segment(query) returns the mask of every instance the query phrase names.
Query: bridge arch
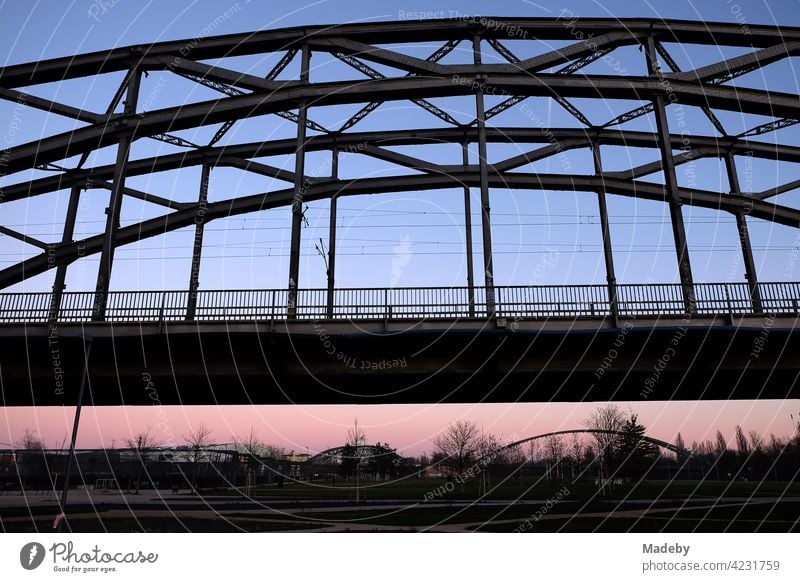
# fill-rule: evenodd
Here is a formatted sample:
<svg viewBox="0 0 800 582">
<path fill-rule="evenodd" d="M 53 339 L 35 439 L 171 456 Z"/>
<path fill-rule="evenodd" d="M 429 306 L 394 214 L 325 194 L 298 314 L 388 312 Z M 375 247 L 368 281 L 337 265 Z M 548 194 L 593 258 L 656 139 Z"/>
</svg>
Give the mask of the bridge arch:
<svg viewBox="0 0 800 582">
<path fill-rule="evenodd" d="M 524 438 L 502 446 L 501 450 L 510 449 L 532 441 L 553 436 L 558 436 L 570 434 L 606 434 L 610 435 L 623 436 L 624 432 L 615 430 L 597 429 L 586 428 L 584 429 L 574 429 L 555 431 L 540 434 Z M 641 439 L 678 455 L 689 457 L 694 454 L 689 449 L 683 448 L 663 440 L 643 435 Z"/>
<path fill-rule="evenodd" d="M 485 315 L 497 314 L 489 188 L 589 192 L 597 194 L 608 290 L 608 308 L 613 318 L 620 314 L 606 204 L 607 193 L 664 202 L 669 207 L 684 310 L 694 313 L 698 297 L 693 278 L 681 207 L 686 204 L 723 211 L 735 216 L 753 313 L 765 310 L 747 230 L 748 217 L 794 227 L 800 226 L 800 211 L 768 200 L 800 186 L 798 180 L 753 194 L 744 192 L 738 182 L 735 157 L 747 155 L 780 161 L 800 162 L 800 148 L 789 144 L 769 145 L 749 139 L 799 122 L 798 95 L 732 86 L 728 82 L 751 71 L 800 54 L 800 28 L 753 26 L 745 39 L 738 24 L 645 20 L 578 19 L 566 25 L 559 19 L 496 18 L 423 21 L 300 27 L 129 47 L 0 68 L 0 98 L 78 121 L 80 128 L 13 147 L 4 154 L 4 173 L 40 169 L 54 174 L 5 186 L 0 204 L 71 188 L 62 241 L 51 244 L 1 225 L 2 233 L 43 251 L 0 271 L 0 290 L 56 267 L 50 314 L 58 318 L 67 266 L 82 256 L 101 254 L 91 319 L 105 320 L 115 251 L 120 246 L 195 225 L 192 265 L 200 265 L 204 225 L 213 220 L 280 207 L 292 207 L 287 300 L 288 318 L 297 316 L 303 203 L 330 199 L 333 224 L 336 200 L 343 196 L 463 188 L 467 206 L 470 187 L 480 190 Z M 113 72 L 126 73 L 104 114 L 24 93 L 22 89 L 44 83 L 93 76 Z M 137 106 L 142 74 L 161 70 L 217 91 L 221 98 L 145 111 Z M 335 174 L 317 179 L 304 174 L 306 152 L 329 152 L 335 168 L 340 153 L 351 151 L 421 174 L 342 180 Z M 580 128 L 491 127 L 486 122 L 529 97 L 551 97 L 580 123 Z M 197 202 L 182 202 L 127 186 L 125 178 L 189 166 L 203 167 Z M 384 101 L 409 100 L 445 124 L 445 128 L 419 127 L 380 132 L 350 131 Z M 213 169 L 224 166 L 288 182 L 291 188 L 208 202 L 208 182 Z M 221 140 L 239 119 L 274 114 L 297 124 L 296 138 L 220 146 Z M 701 157 L 724 160 L 731 188 L 721 192 L 679 187 L 674 168 Z M 712 45 L 719 42 L 754 49 L 749 54 L 684 71 L 670 55 L 665 43 Z M 83 189 L 102 188 L 111 192 L 105 231 L 75 241 L 73 222 Z M 442 143 L 477 144 L 480 154 L 476 163 L 442 164 L 388 149 L 396 145 Z M 721 135 L 692 136 L 690 151 L 674 154 L 687 141 L 684 134 L 671 133 L 665 112 L 667 102 L 697 107 Z M 512 171 L 572 149 L 590 150 L 595 171 L 587 176 Z M 622 47 L 641 46 L 647 75 L 587 74 L 584 69 Z M 600 153 L 604 144 L 658 149 L 660 160 L 616 172 L 604 169 Z M 598 125 L 569 101 L 573 98 L 633 99 L 645 104 Z M 258 54 L 278 54 L 276 66 L 263 78 L 203 60 Z M 315 82 L 309 59 L 321 52 L 358 71 L 364 79 Z M 504 42 L 519 37 L 574 41 L 565 47 L 521 60 Z M 120 228 L 120 208 L 125 197 L 157 203 L 166 213 Z M 715 109 L 778 117 L 739 134 L 729 133 L 714 113 Z M 312 120 L 316 107 L 341 104 L 364 104 L 360 110 L 334 130 Z M 475 96 L 475 118 L 463 124 L 429 98 Z M 184 149 L 180 153 L 128 160 L 131 143 L 151 138 Z M 526 144 L 521 154 L 490 164 L 486 155 L 487 143 Z M 419 58 L 378 44 L 408 45 L 422 41 L 442 43 L 428 58 Z M 208 144 L 196 144 L 171 132 L 213 125 L 222 124 Z M 119 143 L 116 164 L 84 168 L 90 153 Z M 295 156 L 295 171 L 285 171 L 253 158 L 289 153 Z M 652 113 L 657 131 L 637 132 L 616 128 L 626 122 Z M 198 270 L 191 268 L 186 317 L 192 320 L 197 310 Z M 328 303 L 335 289 L 335 232 L 332 228 L 328 260 Z M 300 61 L 297 79 L 279 80 L 289 63 Z M 465 250 L 470 267 L 466 284 L 474 304 L 471 243 Z M 664 185 L 640 180 L 661 169 L 665 176 Z M 470 57 L 454 65 L 443 58 L 452 53 Z M 487 108 L 486 95 L 503 95 L 501 103 Z M 486 62 L 488 49 L 505 62 Z M 594 41 L 575 42 L 575 30 Z M 62 161 L 80 155 L 77 165 Z M 124 112 L 115 112 L 124 97 Z"/>
</svg>

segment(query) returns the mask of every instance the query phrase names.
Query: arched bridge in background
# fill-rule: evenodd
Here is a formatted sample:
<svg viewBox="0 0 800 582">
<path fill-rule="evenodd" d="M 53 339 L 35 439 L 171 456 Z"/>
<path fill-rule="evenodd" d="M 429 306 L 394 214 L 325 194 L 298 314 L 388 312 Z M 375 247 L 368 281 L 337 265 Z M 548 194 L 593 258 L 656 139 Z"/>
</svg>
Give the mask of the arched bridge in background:
<svg viewBox="0 0 800 582">
<path fill-rule="evenodd" d="M 357 446 L 344 446 L 334 447 L 313 455 L 308 459 L 308 463 L 315 464 L 333 464 L 341 460 L 344 454 L 349 452 L 351 456 L 347 458 L 366 460 L 396 454 L 396 451 L 377 445 L 359 445 Z M 625 435 L 623 431 L 600 429 L 585 428 L 583 429 L 571 429 L 549 432 L 528 437 L 502 445 L 495 450 L 498 451 L 509 450 L 533 441 L 555 436 L 560 436 L 572 434 L 601 434 L 621 436 Z M 692 451 L 662 440 L 643 435 L 642 440 L 681 456 L 691 457 Z"/>
<path fill-rule="evenodd" d="M 731 86 L 734 78 L 800 54 L 800 29 L 752 25 L 746 36 L 739 25 L 688 21 L 498 18 L 312 26 L 142 45 L 0 68 L 0 98 L 79 122 L 77 129 L 9 148 L 2 155 L 2 174 L 45 171 L 2 188 L 1 205 L 63 190 L 71 192 L 59 242 L 47 242 L 0 224 L 0 232 L 42 251 L 0 271 L 0 290 L 55 270 L 53 288 L 40 293 L 0 293 L 0 365 L 3 405 L 75 404 L 85 360 L 90 359 L 87 382 L 93 404 L 153 404 L 475 402 L 769 398 L 797 397 L 800 350 L 796 339 L 800 294 L 798 282 L 759 282 L 748 231 L 748 219 L 800 228 L 800 211 L 771 200 L 800 186 L 798 180 L 753 194 L 740 188 L 737 157 L 746 156 L 779 162 L 800 162 L 800 147 L 750 139 L 800 122 L 799 95 Z M 341 197 L 454 188 L 464 188 L 467 279 L 462 287 L 342 289 L 336 286 L 336 211 Z M 489 188 L 596 192 L 606 276 L 604 285 L 505 286 L 495 285 Z M 216 291 L 200 284 L 204 229 L 213 220 L 291 207 L 289 264 L 283 289 Z M 668 206 L 680 282 L 634 285 L 617 283 L 606 201 L 608 194 L 657 201 Z M 183 291 L 110 291 L 117 248 L 187 227 L 195 228 L 190 276 Z M 681 210 L 687 204 L 734 216 L 747 278 L 741 282 L 695 283 Z M 327 245 L 327 288 L 307 289 L 299 281 L 304 203 L 330 199 L 330 238 Z M 102 113 L 24 93 L 24 87 L 124 71 L 124 78 Z M 220 93 L 220 98 L 148 111 L 139 106 L 141 77 L 155 70 L 177 75 Z M 550 96 L 582 125 L 578 128 L 492 127 L 491 118 L 531 97 Z M 385 101 L 410 100 L 445 126 L 359 132 L 356 125 Z M 125 179 L 193 166 L 202 169 L 195 202 L 186 202 L 128 186 Z M 288 183 L 283 190 L 208 201 L 211 173 L 223 166 Z M 219 145 L 238 120 L 274 114 L 297 124 L 295 138 Z M 730 188 L 718 191 L 679 187 L 675 168 L 699 158 L 723 159 Z M 748 48 L 744 55 L 683 71 L 666 48 L 673 43 Z M 109 191 L 106 225 L 101 234 L 75 239 L 76 215 L 86 189 Z M 595 171 L 586 175 L 522 172 L 523 167 L 577 148 L 590 151 Z M 630 45 L 641 48 L 646 76 L 584 73 L 584 68 Z M 665 107 L 672 102 L 699 108 L 720 135 L 698 136 L 670 131 Z M 337 173 L 339 156 L 354 153 L 396 165 L 397 175 L 342 180 Z M 593 124 L 572 99 L 637 100 L 645 104 L 601 124 Z M 604 169 L 601 146 L 655 149 L 660 160 L 618 171 Z M 94 292 L 65 292 L 68 265 L 93 254 L 100 260 Z M 202 61 L 259 54 L 281 54 L 276 65 L 264 78 Z M 314 81 L 309 62 L 318 52 L 333 56 L 359 72 L 359 80 Z M 315 107 L 363 103 L 362 109 L 335 129 L 314 122 Z M 565 47 L 519 59 L 505 42 L 511 39 L 570 41 Z M 161 206 L 162 215 L 120 226 L 121 205 L 132 198 Z M 474 96 L 475 118 L 462 124 L 430 98 Z M 729 133 L 714 111 L 764 115 L 771 120 L 737 134 Z M 474 275 L 470 191 L 480 191 L 481 278 Z M 129 160 L 132 142 L 154 139 L 183 149 L 176 153 Z M 444 143 L 461 146 L 461 164 L 429 162 L 425 146 Z M 326 151 L 331 157 L 331 176 L 306 176 L 306 154 Z M 487 143 L 515 143 L 523 153 L 489 164 Z M 174 132 L 220 124 L 209 143 L 195 144 Z M 440 45 L 425 59 L 388 47 L 438 41 Z M 116 144 L 115 164 L 86 166 L 92 152 Z M 622 130 L 621 123 L 653 114 L 654 132 Z M 291 172 L 256 159 L 281 154 L 296 158 Z M 296 79 L 278 79 L 291 63 L 300 67 Z M 458 46 L 468 62 L 443 62 Z M 484 62 L 487 47 L 505 59 L 504 63 Z M 640 179 L 663 170 L 664 185 Z M 396 152 L 392 146 L 416 146 L 417 155 Z M 488 108 L 484 98 L 490 94 L 504 99 Z M 469 145 L 477 145 L 478 159 L 470 159 Z"/>
</svg>

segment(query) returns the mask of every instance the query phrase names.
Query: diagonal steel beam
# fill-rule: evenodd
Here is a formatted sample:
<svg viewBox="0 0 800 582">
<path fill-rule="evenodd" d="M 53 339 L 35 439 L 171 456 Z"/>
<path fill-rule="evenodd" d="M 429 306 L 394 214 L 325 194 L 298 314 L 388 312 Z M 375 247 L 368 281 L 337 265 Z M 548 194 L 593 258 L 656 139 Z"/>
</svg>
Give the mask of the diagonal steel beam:
<svg viewBox="0 0 800 582">
<path fill-rule="evenodd" d="M 787 57 L 800 54 L 800 41 L 788 41 L 779 43 L 769 47 L 744 55 L 722 61 L 706 66 L 684 72 L 677 71 L 666 76 L 680 80 L 705 82 L 712 84 L 721 84 L 752 71 Z"/>
<path fill-rule="evenodd" d="M 583 41 L 528 59 L 523 60 L 513 66 L 515 71 L 538 72 L 587 56 L 607 47 L 616 47 L 626 44 L 638 44 L 639 33 L 630 31 L 628 32 L 614 32 L 594 37 L 591 42 Z"/>
<path fill-rule="evenodd" d="M 311 45 L 333 53 L 337 52 L 364 59 L 380 64 L 412 73 L 424 75 L 440 75 L 447 74 L 447 69 L 441 65 L 430 61 L 413 57 L 357 41 L 344 38 L 333 38 L 322 41 L 311 40 Z"/>
<path fill-rule="evenodd" d="M 371 102 L 361 109 L 344 123 L 338 131 L 343 132 L 349 129 L 362 120 L 384 102 Z M 426 61 L 437 62 L 443 58 L 453 50 L 461 42 L 460 39 L 448 41 L 427 57 Z M 414 73 L 407 73 L 406 77 L 414 76 Z"/>
<path fill-rule="evenodd" d="M 352 56 L 336 52 L 332 55 L 369 77 L 375 80 L 385 79 L 386 76 Z M 424 99 L 411 99 L 412 102 L 450 124 L 458 126 L 460 124 L 450 115 L 437 106 Z"/>
<path fill-rule="evenodd" d="M 263 176 L 274 178 L 290 183 L 294 183 L 296 179 L 295 173 L 258 162 L 233 156 L 225 156 L 217 159 L 214 165 L 234 167 L 246 171 L 256 173 Z M 308 176 L 303 176 L 303 183 L 311 184 L 315 183 L 318 179 Z"/>
<path fill-rule="evenodd" d="M 556 72 L 560 74 L 571 75 L 588 65 L 615 50 L 616 46 L 610 46 L 602 49 L 599 49 L 591 54 L 586 55 L 570 63 Z"/>
<path fill-rule="evenodd" d="M 570 75 L 574 73 L 610 52 L 614 50 L 615 46 L 612 46 L 597 50 L 580 58 L 566 66 L 560 69 L 555 73 L 559 74 Z M 489 119 L 499 114 L 527 98 L 527 96 L 512 96 L 486 111 L 486 119 Z M 561 106 L 578 119 L 582 123 L 588 127 L 593 126 L 582 113 L 565 99 L 557 96 L 555 98 Z M 498 41 L 494 41 L 493 45 L 491 40 L 489 41 L 495 49 L 512 63 L 518 63 L 521 61 L 514 54 Z"/>
<path fill-rule="evenodd" d="M 265 79 L 269 81 L 275 81 L 280 74 L 291 62 L 294 58 L 298 51 L 297 49 L 289 49 L 283 56 L 270 72 L 266 75 Z"/>
<path fill-rule="evenodd" d="M 490 165 L 493 170 L 499 172 L 504 172 L 538 161 L 557 155 L 567 150 L 591 144 L 587 140 L 577 139 L 570 139 L 557 142 L 507 159 Z"/>
<path fill-rule="evenodd" d="M 128 86 L 131 76 L 133 73 L 133 69 L 129 69 L 124 76 L 117 90 L 111 100 L 105 112 L 107 119 L 110 119 L 119 103 L 122 99 Z M 77 164 L 75 169 L 81 169 L 87 160 L 91 152 L 87 151 L 82 154 Z"/>
<path fill-rule="evenodd" d="M 104 122 L 107 118 L 107 116 L 77 108 L 54 101 L 38 97 L 15 90 L 0 87 L 0 98 L 11 101 L 50 113 L 54 113 L 90 124 L 96 124 Z"/>
<path fill-rule="evenodd" d="M 50 244 L 39 240 L 35 238 L 3 226 L 0 226 L 0 233 L 4 234 L 10 237 L 45 250 L 49 248 Z"/>
<path fill-rule="evenodd" d="M 178 64 L 174 64 L 174 59 L 159 59 L 177 74 L 232 97 L 248 94 L 237 87 L 253 90 L 272 90 L 297 84 L 297 82 L 276 82 L 245 74 L 230 70 L 185 60 L 181 60 Z M 216 133 L 208 145 L 214 145 L 223 137 L 237 120 L 228 120 Z M 162 141 L 185 147 L 200 147 L 185 140 L 179 144 L 180 138 L 167 135 Z M 288 111 L 280 111 L 274 113 L 283 118 L 298 123 L 298 118 L 295 113 Z M 306 119 L 306 126 L 315 131 L 328 132 L 327 129 L 312 120 Z M 284 64 L 281 60 L 278 64 L 283 64 L 280 70 L 274 69 L 270 74 L 274 72 L 276 76 L 291 61 L 291 57 Z M 288 52 L 284 59 L 290 54 Z"/>
<path fill-rule="evenodd" d="M 149 136 L 152 139 L 173 145 L 180 147 L 185 147 L 194 149 L 198 149 L 200 146 L 183 138 L 167 133 L 162 133 Z"/>
<path fill-rule="evenodd" d="M 519 63 L 521 60 L 509 49 L 504 45 L 497 39 L 493 38 L 487 38 L 486 40 L 489 45 L 509 63 Z"/>
<path fill-rule="evenodd" d="M 653 112 L 655 108 L 654 104 L 651 102 L 619 115 L 601 126 L 603 129 L 617 125 L 620 125 Z"/>
<path fill-rule="evenodd" d="M 189 78 L 194 81 L 205 85 L 218 91 L 225 92 L 238 89 L 240 94 L 243 90 L 255 91 L 275 90 L 286 85 L 286 83 L 271 81 L 259 77 L 217 66 L 209 65 L 186 59 L 173 59 L 162 57 L 157 60 L 173 73 Z"/>
<path fill-rule="evenodd" d="M 735 136 L 737 138 L 756 136 L 761 135 L 800 123 L 800 117 L 795 118 L 786 118 L 774 120 L 752 128 Z"/>
<path fill-rule="evenodd" d="M 762 200 L 772 197 L 800 188 L 800 180 L 796 180 L 784 184 L 750 195 L 754 198 Z"/>
<path fill-rule="evenodd" d="M 366 145 L 360 152 L 360 153 L 398 165 L 430 173 L 440 173 L 449 171 L 451 166 L 442 166 L 425 161 L 415 157 L 409 156 L 383 148 L 372 145 Z"/>
<path fill-rule="evenodd" d="M 174 210 L 186 208 L 191 205 L 188 203 L 176 202 L 163 197 L 127 187 L 122 187 L 122 194 L 147 202 L 154 203 Z M 114 191 L 114 184 L 105 180 L 93 179 L 87 180 L 84 185 L 88 188 L 96 187 L 105 189 L 110 191 Z"/>
<path fill-rule="evenodd" d="M 655 173 L 663 169 L 663 164 L 660 159 L 653 162 L 637 166 L 626 170 L 609 172 L 605 172 L 604 176 L 620 179 L 632 180 Z M 719 148 L 707 148 L 699 147 L 684 151 L 679 154 L 673 156 L 672 161 L 673 166 L 678 166 L 696 159 L 711 157 L 715 157 L 719 155 Z"/>
<path fill-rule="evenodd" d="M 661 55 L 664 60 L 674 73 L 680 73 L 681 69 L 677 63 L 671 56 L 662 43 L 656 41 L 655 44 L 657 52 Z M 728 135 L 723 125 L 710 108 L 706 106 L 702 106 L 701 109 L 708 119 L 721 135 L 726 136 Z"/>
</svg>

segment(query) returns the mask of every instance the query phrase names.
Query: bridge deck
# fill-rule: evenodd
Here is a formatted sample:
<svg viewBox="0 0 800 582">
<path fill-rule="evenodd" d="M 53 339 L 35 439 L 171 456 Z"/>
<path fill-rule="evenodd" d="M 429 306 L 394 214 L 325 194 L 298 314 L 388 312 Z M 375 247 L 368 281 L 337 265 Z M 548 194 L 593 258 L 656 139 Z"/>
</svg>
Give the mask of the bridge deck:
<svg viewBox="0 0 800 582">
<path fill-rule="evenodd" d="M 483 306 L 487 289 L 477 289 L 471 305 L 467 288 L 411 289 L 339 289 L 328 307 L 324 290 L 301 291 L 295 320 L 288 317 L 285 290 L 199 291 L 194 319 L 188 319 L 185 292 L 153 291 L 112 293 L 105 321 L 91 321 L 93 293 L 66 293 L 54 319 L 50 293 L 0 294 L 0 394 L 4 405 L 73 405 L 83 370 L 85 339 L 92 339 L 90 367 L 91 400 L 95 405 L 475 402 L 794 398 L 800 396 L 800 315 L 797 310 L 800 284 L 760 283 L 761 310 L 753 309 L 747 284 L 696 284 L 694 313 L 686 313 L 679 285 L 618 285 L 619 317 L 611 317 L 607 286 L 495 287 L 497 317 L 488 317 Z"/>
</svg>

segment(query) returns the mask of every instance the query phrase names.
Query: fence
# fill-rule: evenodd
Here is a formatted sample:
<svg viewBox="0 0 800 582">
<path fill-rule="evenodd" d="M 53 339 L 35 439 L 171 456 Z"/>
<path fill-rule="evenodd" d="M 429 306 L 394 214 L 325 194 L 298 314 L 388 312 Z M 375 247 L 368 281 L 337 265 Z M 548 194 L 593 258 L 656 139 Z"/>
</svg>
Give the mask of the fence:
<svg viewBox="0 0 800 582">
<path fill-rule="evenodd" d="M 390 319 L 416 320 L 425 319 L 486 318 L 487 288 L 475 287 L 471 295 L 468 287 L 436 287 L 432 288 L 347 288 L 335 290 L 333 304 L 327 305 L 327 289 L 302 289 L 298 291 L 295 318 L 308 320 L 329 319 L 385 320 Z M 205 290 L 196 292 L 196 306 L 191 315 L 189 291 L 116 291 L 108 293 L 105 322 L 214 321 L 284 320 L 289 315 L 287 289 L 267 290 Z M 600 318 L 611 315 L 609 288 L 605 285 L 568 285 L 564 286 L 494 286 L 495 313 L 497 317 L 528 319 L 589 317 Z M 45 292 L 0 294 L 0 323 L 91 322 L 95 296 L 93 292 L 63 292 L 59 307 L 55 295 Z M 679 284 L 622 284 L 615 287 L 619 316 L 680 316 L 686 311 L 682 289 Z M 696 315 L 729 314 L 749 314 L 755 312 L 748 283 L 705 283 L 694 285 Z M 759 310 L 771 314 L 797 314 L 800 307 L 800 283 L 758 283 Z"/>
</svg>

